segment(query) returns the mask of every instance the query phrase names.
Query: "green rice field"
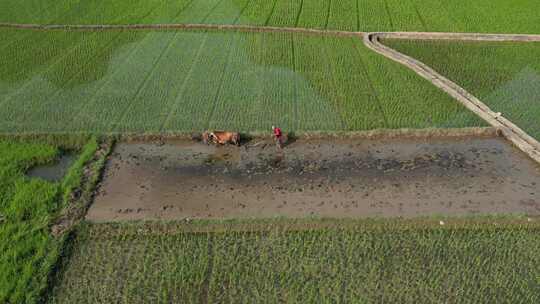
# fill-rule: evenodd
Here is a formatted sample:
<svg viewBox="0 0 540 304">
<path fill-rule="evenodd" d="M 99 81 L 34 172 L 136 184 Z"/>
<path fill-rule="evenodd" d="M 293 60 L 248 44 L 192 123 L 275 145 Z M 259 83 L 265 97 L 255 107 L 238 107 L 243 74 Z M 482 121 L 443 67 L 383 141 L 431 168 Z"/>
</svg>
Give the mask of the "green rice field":
<svg viewBox="0 0 540 304">
<path fill-rule="evenodd" d="M 211 128 L 250 131 L 266 130 L 274 123 L 293 131 L 332 131 L 404 128 L 457 127 L 481 126 L 485 123 L 441 91 L 406 68 L 368 50 L 358 37 L 342 37 L 276 33 L 211 32 L 187 31 L 114 31 L 94 32 L 2 30 L 0 34 L 7 43 L 0 48 L 0 132 L 13 133 L 28 132 L 184 132 Z"/>
<path fill-rule="evenodd" d="M 81 228 L 71 250 L 71 258 L 51 295 L 49 303 L 323 303 L 517 303 L 536 303 L 540 300 L 539 269 L 540 231 L 537 225 L 515 223 L 494 225 L 495 219 L 488 219 L 482 224 L 472 221 L 443 227 L 435 219 L 426 223 L 386 221 L 341 221 L 339 226 L 301 230 L 288 229 L 269 221 L 263 231 L 251 231 L 244 225 L 239 229 L 227 224 L 213 232 L 217 225 L 208 223 L 177 223 L 87 224 Z M 212 226 L 208 232 L 204 232 L 206 225 Z M 202 232 L 184 232 L 191 229 Z"/>
<path fill-rule="evenodd" d="M 540 1 L 466 0 L 114 0 L 1 0 L 0 5 L 0 275 L 0 303 L 490 303 L 540 303 L 540 224 L 537 180 L 540 168 L 523 154 L 507 156 L 527 163 L 525 174 L 513 177 L 505 172 L 520 171 L 503 156 L 484 159 L 482 153 L 511 153 L 499 147 L 504 138 L 486 138 L 486 143 L 461 149 L 473 136 L 432 143 L 432 137 L 397 138 L 395 143 L 380 145 L 377 139 L 345 143 L 349 131 L 381 130 L 381 137 L 391 129 L 435 129 L 484 127 L 488 124 L 417 73 L 365 47 L 360 34 L 180 29 L 17 29 L 9 23 L 82 25 L 189 24 L 249 25 L 368 32 L 380 31 L 463 32 L 540 34 Z M 540 43 L 383 40 L 386 45 L 422 61 L 467 90 L 540 141 Z M 300 186 L 291 185 L 293 192 L 273 185 L 270 192 L 287 197 L 279 207 L 313 200 L 306 188 L 322 187 L 329 169 L 340 173 L 330 182 L 321 205 L 337 209 L 342 197 L 355 203 L 360 192 L 372 207 L 392 204 L 368 196 L 399 198 L 399 215 L 413 204 L 431 211 L 425 200 L 437 184 L 453 193 L 470 195 L 460 208 L 470 210 L 470 216 L 452 217 L 432 213 L 429 217 L 347 218 L 311 218 L 309 207 L 301 217 L 235 219 L 222 204 L 221 213 L 232 218 L 205 220 L 182 214 L 172 221 L 150 220 L 152 212 L 165 214 L 168 208 L 210 209 L 206 200 L 197 200 L 202 190 L 221 201 L 224 196 L 213 189 L 231 189 L 230 210 L 241 210 L 252 197 L 260 198 L 257 186 L 271 179 L 305 174 Z M 133 179 L 134 185 L 120 190 L 138 197 L 142 205 L 124 206 L 123 200 L 105 202 L 116 220 L 120 213 L 136 213 L 138 221 L 94 223 L 84 218 L 94 198 L 106 193 L 107 176 L 122 174 L 121 180 Z M 240 147 L 178 142 L 165 147 L 168 136 L 214 130 L 270 135 L 273 124 L 283 128 L 285 145 L 263 137 Z M 187 176 L 195 186 L 185 192 L 172 182 L 171 193 L 194 196 L 193 202 L 169 198 L 155 185 Z M 33 173 L 37 167 L 53 168 L 67 155 L 72 158 L 55 180 Z M 512 200 L 534 211 L 529 214 L 512 214 L 505 204 Z M 113 149 L 116 141 L 147 141 L 125 152 Z M 499 215 L 480 214 L 476 204 L 491 203 Z M 317 133 L 333 134 L 342 151 L 322 136 L 310 142 Z M 445 196 L 436 210 L 460 204 Z M 531 199 L 516 199 L 517 189 L 527 189 Z M 209 179 L 197 179 L 200 170 L 208 170 Z M 495 129 L 481 129 L 479 133 L 495 135 Z M 491 201 L 492 189 L 504 189 Z M 462 182 L 461 176 L 470 176 L 476 182 Z M 354 178 L 362 178 L 358 184 L 344 185 Z M 140 158 L 134 149 L 149 149 Z M 163 197 L 174 201 L 167 205 L 160 205 Z M 259 171 L 259 160 L 268 170 Z M 304 140 L 309 144 L 294 150 Z"/>
<path fill-rule="evenodd" d="M 428 1 L 416 0 L 403 1 L 399 0 L 194 0 L 136 0 L 132 1 L 66 0 L 53 1 L 31 0 L 4 0 L 0 5 L 0 22 L 55 24 L 122 24 L 145 23 L 189 23 L 234 24 L 332 29 L 352 31 L 419 31 L 521 33 L 540 33 L 540 20 L 538 16 L 540 9 L 540 1 L 516 0 L 511 1 L 499 0 L 455 1 L 433 0 Z"/>
<path fill-rule="evenodd" d="M 384 43 L 397 50 L 418 59 L 455 82 L 483 101 L 495 112 L 499 112 L 536 139 L 540 141 L 540 59 L 540 43 L 534 42 L 521 43 L 517 42 L 456 42 L 385 40 Z"/>
</svg>

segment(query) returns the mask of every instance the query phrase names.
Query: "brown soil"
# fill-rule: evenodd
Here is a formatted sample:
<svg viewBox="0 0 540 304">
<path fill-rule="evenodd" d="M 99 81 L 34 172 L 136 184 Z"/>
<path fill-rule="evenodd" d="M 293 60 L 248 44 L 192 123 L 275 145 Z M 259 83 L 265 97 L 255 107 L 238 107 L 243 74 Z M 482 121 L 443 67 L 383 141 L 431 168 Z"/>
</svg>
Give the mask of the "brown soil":
<svg viewBox="0 0 540 304">
<path fill-rule="evenodd" d="M 92 221 L 108 221 L 150 219 L 225 218 L 310 217 L 362 217 L 379 216 L 388 217 L 403 216 L 489 214 L 522 213 L 532 215 L 540 215 L 540 167 L 501 138 L 455 138 L 449 139 L 412 140 L 298 140 L 279 152 L 270 141 L 253 142 L 240 148 L 208 146 L 190 141 L 167 141 L 161 144 L 139 143 L 124 143 L 118 145 L 107 167 L 103 183 L 86 218 Z"/>
</svg>

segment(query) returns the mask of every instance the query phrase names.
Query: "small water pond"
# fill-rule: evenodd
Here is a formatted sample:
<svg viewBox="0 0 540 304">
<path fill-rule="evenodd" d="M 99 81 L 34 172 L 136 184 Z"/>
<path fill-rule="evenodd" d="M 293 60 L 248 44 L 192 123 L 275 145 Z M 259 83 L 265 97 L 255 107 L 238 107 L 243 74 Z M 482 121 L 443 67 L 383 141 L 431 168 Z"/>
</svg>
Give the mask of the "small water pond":
<svg viewBox="0 0 540 304">
<path fill-rule="evenodd" d="M 69 152 L 62 153 L 57 159 L 50 163 L 43 165 L 36 166 L 32 168 L 27 172 L 27 176 L 31 178 L 40 178 L 52 182 L 58 182 L 62 180 L 67 173 L 72 164 L 77 160 L 78 154 L 73 152 Z"/>
</svg>

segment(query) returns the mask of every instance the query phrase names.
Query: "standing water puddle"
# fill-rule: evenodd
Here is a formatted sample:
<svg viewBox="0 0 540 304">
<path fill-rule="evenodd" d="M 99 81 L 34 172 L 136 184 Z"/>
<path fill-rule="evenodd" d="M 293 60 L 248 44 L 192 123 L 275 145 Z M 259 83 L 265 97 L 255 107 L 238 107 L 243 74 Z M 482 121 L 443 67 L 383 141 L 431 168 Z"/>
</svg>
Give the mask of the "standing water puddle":
<svg viewBox="0 0 540 304">
<path fill-rule="evenodd" d="M 31 178 L 40 178 L 52 182 L 57 182 L 63 179 L 70 167 L 74 162 L 77 158 L 77 154 L 73 153 L 65 153 L 53 162 L 48 164 L 37 166 L 32 168 L 27 172 L 27 176 Z"/>
</svg>

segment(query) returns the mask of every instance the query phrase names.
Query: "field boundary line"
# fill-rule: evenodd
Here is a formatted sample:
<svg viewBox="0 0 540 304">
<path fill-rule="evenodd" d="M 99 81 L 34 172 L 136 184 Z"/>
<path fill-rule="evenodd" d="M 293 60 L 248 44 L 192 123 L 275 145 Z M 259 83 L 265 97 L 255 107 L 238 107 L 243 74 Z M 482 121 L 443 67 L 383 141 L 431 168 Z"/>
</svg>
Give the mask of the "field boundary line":
<svg viewBox="0 0 540 304">
<path fill-rule="evenodd" d="M 361 131 L 303 131 L 295 132 L 295 136 L 300 139 L 325 139 L 338 138 L 361 139 L 400 139 L 407 138 L 411 139 L 446 138 L 483 137 L 496 137 L 500 135 L 495 127 L 467 127 L 465 128 L 432 128 L 414 129 L 410 128 L 392 129 L 377 129 Z M 60 132 L 29 132 L 25 133 L 17 132 L 0 132 L 0 139 L 10 139 L 27 140 L 45 138 L 52 136 L 72 136 L 76 135 L 80 136 L 97 135 L 107 138 L 114 138 L 120 142 L 141 141 L 154 141 L 183 139 L 187 140 L 192 139 L 196 140 L 198 135 L 192 131 L 169 131 L 163 132 L 157 130 L 153 132 L 109 132 L 105 133 L 87 132 L 68 132 L 64 131 Z M 255 131 L 243 134 L 249 136 L 252 140 L 259 139 L 273 139 L 266 131 Z"/>
<path fill-rule="evenodd" d="M 85 220 L 84 224 L 99 230 L 103 227 L 109 231 L 105 237 L 100 233 L 88 235 L 88 239 L 98 239 L 102 238 L 113 239 L 127 231 L 129 235 L 144 236 L 157 234 L 164 235 L 187 234 L 202 234 L 206 235 L 214 233 L 219 234 L 235 232 L 240 233 L 268 233 L 277 231 L 288 232 L 314 231 L 327 229 L 344 230 L 359 229 L 373 231 L 407 231 L 419 229 L 437 229 L 451 230 L 458 229 L 472 231 L 489 227 L 491 229 L 506 229 L 514 227 L 519 227 L 527 229 L 540 229 L 540 217 L 536 216 L 530 217 L 493 217 L 439 217 L 435 216 L 413 219 L 404 218 L 400 219 L 370 218 L 321 218 L 317 219 L 299 218 L 290 218 L 274 219 L 262 218 L 257 221 L 242 219 L 232 221 L 208 220 L 194 219 L 190 221 L 179 220 L 175 221 L 169 221 L 149 220 L 144 222 L 130 221 L 107 221 L 99 222 Z M 444 227 L 439 223 L 442 218 L 445 222 Z"/>
<path fill-rule="evenodd" d="M 361 36 L 365 32 L 359 32 L 332 30 L 306 28 L 265 26 L 239 25 L 227 24 L 187 24 L 182 23 L 176 24 L 138 24 L 110 25 L 83 25 L 71 24 L 63 25 L 25 24 L 0 23 L 0 29 L 22 29 L 44 31 L 64 30 L 67 31 L 96 31 L 119 30 L 172 30 L 176 29 L 191 30 L 206 30 L 229 31 L 262 32 L 274 32 L 297 33 L 344 36 Z"/>
<path fill-rule="evenodd" d="M 537 162 L 540 163 L 540 143 L 512 122 L 493 111 L 484 103 L 466 90 L 434 70 L 430 67 L 420 61 L 399 52 L 382 44 L 378 39 L 383 38 L 414 39 L 437 39 L 437 37 L 442 37 L 441 39 L 485 41 L 540 41 L 540 35 L 510 35 L 488 34 L 462 34 L 440 33 L 413 33 L 387 32 L 385 33 L 369 33 L 364 35 L 363 42 L 370 49 L 409 68 L 457 100 L 474 113 L 496 128 L 510 141 L 521 150 Z"/>
<path fill-rule="evenodd" d="M 264 26 L 253 25 L 223 24 L 185 23 L 149 24 L 56 24 L 9 23 L 0 22 L 0 29 L 19 29 L 51 31 L 57 30 L 76 31 L 95 31 L 118 30 L 172 30 L 176 29 L 193 30 L 243 31 L 250 32 L 282 32 L 326 35 L 347 36 L 356 36 L 375 35 L 379 38 L 384 38 L 414 40 L 445 40 L 468 41 L 535 42 L 540 42 L 540 34 L 515 34 L 493 33 L 423 32 L 373 32 L 351 31 L 332 30 L 312 28 L 296 27 Z"/>
<path fill-rule="evenodd" d="M 421 32 L 373 32 L 351 31 L 332 30 L 312 28 L 247 25 L 231 24 L 211 24 L 189 23 L 149 24 L 46 24 L 6 23 L 0 22 L 0 29 L 20 29 L 50 31 L 58 30 L 73 31 L 96 31 L 119 30 L 172 30 L 176 29 L 193 30 L 241 31 L 250 32 L 276 32 L 297 33 L 327 35 L 344 36 L 356 36 L 375 35 L 379 38 L 384 38 L 414 40 L 445 40 L 468 41 L 533 42 L 540 42 L 540 34 L 515 34 L 493 33 Z"/>
</svg>

